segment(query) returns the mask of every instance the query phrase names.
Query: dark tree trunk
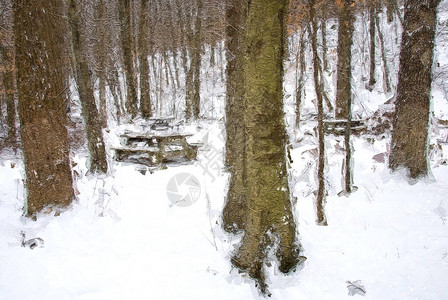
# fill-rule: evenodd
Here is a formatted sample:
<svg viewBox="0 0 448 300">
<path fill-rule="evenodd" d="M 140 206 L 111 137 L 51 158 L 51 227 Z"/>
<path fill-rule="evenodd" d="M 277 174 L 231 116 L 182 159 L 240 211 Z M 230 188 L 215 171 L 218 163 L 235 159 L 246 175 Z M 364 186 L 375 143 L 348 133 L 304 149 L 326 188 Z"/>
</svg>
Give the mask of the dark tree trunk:
<svg viewBox="0 0 448 300">
<path fill-rule="evenodd" d="M 201 65 L 202 43 L 201 31 L 202 23 L 202 14 L 203 0 L 197 0 L 196 19 L 195 17 L 194 27 L 189 28 L 191 31 L 189 35 L 190 57 L 191 60 L 190 67 L 187 73 L 187 88 L 186 111 L 186 116 L 187 120 L 196 120 L 199 118 L 200 110 L 200 71 Z"/>
<path fill-rule="evenodd" d="M 16 140 L 17 133 L 16 126 L 16 112 L 17 114 L 16 105 L 16 91 L 14 73 L 14 68 L 13 47 L 9 46 L 5 44 L 6 45 L 0 45 L 0 55 L 2 56 L 5 69 L 3 73 L 3 82 L 5 93 L 6 103 L 6 107 L 8 131 L 7 139 L 9 143 L 15 144 Z"/>
<path fill-rule="evenodd" d="M 133 48 L 132 44 L 131 23 L 131 0 L 118 0 L 119 8 L 120 30 L 120 39 L 123 57 L 123 61 L 126 78 L 126 88 L 127 92 L 126 103 L 126 108 L 129 115 L 133 118 L 137 117 L 138 109 L 138 104 L 137 93 L 135 85 L 132 50 Z"/>
<path fill-rule="evenodd" d="M 301 31 L 300 37 L 299 48 L 297 52 L 296 61 L 296 86 L 295 90 L 296 100 L 296 127 L 298 128 L 300 123 L 301 117 L 301 112 L 302 96 L 304 85 L 304 77 L 306 68 L 305 53 L 305 36 L 306 30 L 304 27 Z"/>
<path fill-rule="evenodd" d="M 13 3 L 14 15 L 14 25 L 19 109 L 25 166 L 27 195 L 25 209 L 26 215 L 33 216 L 47 208 L 45 212 L 57 210 L 69 205 L 74 198 L 69 154 L 68 135 L 66 127 L 67 118 L 64 106 L 67 101 L 65 92 L 64 79 L 67 75 L 64 58 L 64 38 L 66 31 L 66 25 L 63 17 L 54 17 L 64 15 L 63 1 L 49 0 L 37 0 L 31 1 L 18 0 Z"/>
<path fill-rule="evenodd" d="M 148 44 L 149 42 L 147 38 L 150 30 L 148 22 L 149 4 L 149 0 L 141 0 L 140 26 L 139 51 L 140 80 L 140 109 L 143 119 L 149 119 L 152 114 L 150 94 L 149 75 L 149 61 L 148 63 L 149 49 Z"/>
<path fill-rule="evenodd" d="M 345 119 L 348 113 L 348 99 L 351 95 L 351 48 L 354 28 L 353 26 L 354 20 L 353 9 L 352 5 L 355 0 L 340 0 L 339 15 L 338 44 L 337 51 L 338 55 L 337 70 L 337 79 L 336 102 L 335 117 L 338 119 Z"/>
<path fill-rule="evenodd" d="M 87 59 L 83 50 L 83 46 L 85 43 L 80 31 L 80 21 L 78 0 L 68 0 L 68 22 L 71 33 L 70 35 L 71 39 L 72 53 L 75 66 L 75 75 L 82 107 L 82 113 L 85 123 L 87 135 L 87 140 L 90 156 L 89 171 L 93 173 L 107 173 L 107 161 L 105 148 L 101 124 L 97 107 L 95 103 L 94 93 Z"/>
<path fill-rule="evenodd" d="M 375 10 L 376 5 L 375 0 L 370 0 L 369 7 L 369 24 L 370 46 L 370 56 L 369 89 L 372 91 L 376 83 L 375 73 L 376 75 L 375 52 L 375 41 L 376 35 L 375 37 L 376 20 L 375 15 L 376 17 L 376 8 Z"/>
<path fill-rule="evenodd" d="M 227 36 L 226 43 L 227 69 L 226 67 L 227 79 L 226 120 L 226 165 L 230 173 L 230 177 L 229 188 L 225 206 L 223 212 L 223 218 L 224 228 L 229 231 L 237 231 L 244 228 L 244 218 L 246 209 L 245 198 L 246 190 L 245 175 L 245 132 L 244 115 L 245 107 L 244 96 L 243 47 L 243 43 L 247 10 L 247 0 L 227 0 L 226 20 L 227 22 L 226 32 Z"/>
<path fill-rule="evenodd" d="M 379 39 L 380 44 L 381 56 L 383 67 L 383 80 L 385 88 L 384 89 L 385 92 L 388 93 L 391 91 L 390 74 L 389 68 L 387 62 L 386 55 L 386 51 L 383 34 L 381 30 L 380 23 L 379 15 L 378 14 L 379 10 L 378 5 L 376 11 L 375 15 L 376 23 L 376 27 Z"/>
<path fill-rule="evenodd" d="M 105 49 L 106 49 L 106 15 L 105 0 L 99 0 L 99 13 L 98 17 L 99 19 L 98 23 L 99 29 L 98 39 L 98 43 L 96 46 L 97 54 L 99 57 L 99 68 L 98 72 L 99 82 L 99 89 L 100 119 L 102 128 L 107 128 L 107 112 L 106 89 L 106 65 L 107 57 Z"/>
<path fill-rule="evenodd" d="M 436 11 L 440 0 L 416 1 L 406 0 L 405 5 L 404 27 L 402 37 L 402 48 L 400 54 L 400 67 L 398 78 L 397 96 L 395 101 L 396 111 L 393 121 L 393 127 L 391 151 L 389 162 L 389 166 L 393 170 L 403 167 L 407 169 L 411 178 L 426 176 L 428 172 L 427 153 L 430 107 L 430 100 L 435 31 L 436 27 Z"/>
</svg>

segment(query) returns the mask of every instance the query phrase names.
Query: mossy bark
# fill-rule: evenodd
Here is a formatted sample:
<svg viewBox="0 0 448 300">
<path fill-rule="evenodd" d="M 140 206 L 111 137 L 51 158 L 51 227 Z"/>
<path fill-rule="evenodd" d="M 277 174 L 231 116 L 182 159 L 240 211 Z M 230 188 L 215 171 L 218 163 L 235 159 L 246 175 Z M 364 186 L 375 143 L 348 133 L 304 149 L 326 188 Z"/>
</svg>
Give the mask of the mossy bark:
<svg viewBox="0 0 448 300">
<path fill-rule="evenodd" d="M 67 102 L 64 85 L 67 74 L 64 55 L 64 39 L 66 31 L 65 20 L 61 17 L 54 17 L 64 15 L 63 1 L 49 0 L 41 0 L 29 1 L 19 0 L 13 2 L 17 77 L 19 106 L 19 114 L 25 166 L 27 197 L 25 208 L 25 213 L 31 217 L 47 207 L 54 209 L 65 207 L 71 203 L 74 198 L 69 153 L 68 135 L 66 127 L 67 118 L 64 104 Z"/>
<path fill-rule="evenodd" d="M 402 37 L 402 48 L 400 54 L 400 68 L 398 76 L 397 96 L 395 101 L 396 111 L 393 121 L 393 130 L 389 166 L 393 170 L 403 167 L 407 169 L 411 178 L 415 178 L 427 175 L 428 171 L 427 151 L 430 109 L 430 100 L 435 31 L 436 27 L 436 10 L 440 0 L 432 0 L 430 1 L 405 1 L 405 8 L 404 25 Z"/>
<path fill-rule="evenodd" d="M 87 142 L 90 156 L 89 165 L 89 171 L 93 173 L 107 173 L 108 168 L 104 140 L 102 130 L 101 121 L 95 101 L 93 88 L 90 76 L 90 72 L 87 59 L 82 47 L 86 42 L 81 34 L 80 29 L 81 20 L 79 14 L 80 9 L 78 4 L 78 0 L 68 0 L 68 21 L 70 32 L 73 59 L 75 66 L 75 75 L 82 108 L 82 113 L 86 128 L 87 138 Z"/>
<path fill-rule="evenodd" d="M 246 204 L 244 234 L 238 251 L 232 259 L 234 265 L 247 272 L 250 276 L 258 281 L 263 292 L 265 287 L 263 269 L 263 263 L 266 259 L 267 250 L 271 242 L 270 233 L 274 234 L 277 238 L 278 242 L 277 256 L 280 263 L 279 269 L 283 272 L 288 272 L 297 265 L 299 257 L 299 249 L 296 238 L 296 227 L 293 216 L 287 177 L 285 148 L 286 140 L 283 107 L 283 91 L 282 87 L 284 47 L 286 30 L 284 25 L 287 5 L 287 1 L 283 0 L 264 1 L 260 0 L 251 0 L 248 5 L 245 37 L 243 45 L 244 57 L 245 100 L 246 107 L 244 117 L 246 136 Z"/>
<path fill-rule="evenodd" d="M 227 24 L 226 30 L 227 36 L 226 43 L 227 69 L 226 67 L 227 79 L 226 118 L 226 166 L 230 173 L 229 188 L 225 206 L 223 210 L 223 227 L 228 231 L 237 231 L 244 228 L 246 207 L 245 203 L 246 185 L 245 180 L 246 176 L 245 171 L 245 125 L 244 121 L 245 103 L 244 99 L 243 44 L 248 0 L 229 0 L 227 4 L 226 16 Z"/>
</svg>

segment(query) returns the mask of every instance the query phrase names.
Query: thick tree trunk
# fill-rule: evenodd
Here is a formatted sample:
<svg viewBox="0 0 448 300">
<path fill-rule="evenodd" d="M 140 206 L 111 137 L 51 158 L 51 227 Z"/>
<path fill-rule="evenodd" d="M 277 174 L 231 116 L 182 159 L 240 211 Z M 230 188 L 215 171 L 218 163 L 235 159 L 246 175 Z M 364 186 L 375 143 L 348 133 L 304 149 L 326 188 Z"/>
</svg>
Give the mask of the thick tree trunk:
<svg viewBox="0 0 448 300">
<path fill-rule="evenodd" d="M 348 99 L 351 95 L 351 61 L 350 57 L 353 34 L 354 29 L 353 25 L 354 21 L 353 9 L 352 5 L 355 0 L 340 0 L 339 15 L 338 44 L 337 51 L 338 55 L 337 70 L 337 79 L 336 102 L 335 117 L 338 119 L 345 119 L 348 113 Z"/>
<path fill-rule="evenodd" d="M 277 256 L 280 263 L 279 268 L 281 272 L 288 272 L 296 266 L 299 260 L 299 249 L 296 237 L 296 227 L 293 216 L 287 177 L 285 148 L 286 144 L 286 136 L 283 109 L 283 89 L 282 85 L 283 63 L 286 29 L 284 25 L 286 14 L 287 4 L 285 0 L 250 0 L 248 8 L 248 16 L 243 47 L 244 59 L 245 98 L 246 108 L 244 117 L 246 136 L 246 203 L 247 207 L 243 238 L 239 249 L 232 261 L 235 266 L 247 272 L 252 278 L 256 279 L 262 292 L 267 293 L 263 270 L 263 266 L 269 245 L 274 242 L 272 234 L 276 236 L 278 243 Z"/>
<path fill-rule="evenodd" d="M 389 162 L 389 166 L 393 170 L 403 167 L 407 169 L 411 178 L 415 178 L 427 175 L 429 167 L 427 161 L 427 149 L 429 125 L 431 84 L 432 80 L 432 70 L 434 47 L 434 41 L 436 25 L 436 10 L 440 0 L 416 1 L 406 0 L 405 5 L 404 27 L 402 37 L 402 48 L 400 54 L 400 67 L 398 78 L 397 96 L 395 101 L 396 111 L 393 121 L 393 127 L 391 151 Z"/>
<path fill-rule="evenodd" d="M 150 94 L 149 75 L 149 61 L 148 63 L 149 49 L 148 44 L 149 42 L 147 38 L 150 29 L 148 24 L 149 2 L 148 0 L 141 0 L 141 7 L 139 33 L 140 36 L 139 41 L 139 54 L 140 78 L 140 109 L 143 119 L 149 119 L 152 115 Z"/>
<path fill-rule="evenodd" d="M 131 18 L 130 12 L 131 8 L 131 0 L 118 0 L 119 6 L 120 32 L 120 39 L 123 57 L 123 62 L 126 78 L 126 91 L 127 89 L 126 107 L 128 114 L 133 118 L 137 117 L 138 109 L 138 104 L 137 93 L 135 85 L 132 49 Z"/>
<path fill-rule="evenodd" d="M 75 65 L 75 73 L 82 109 L 82 113 L 85 123 L 87 135 L 87 140 L 90 156 L 89 171 L 93 173 L 107 173 L 107 161 L 105 148 L 101 124 L 97 107 L 95 103 L 94 93 L 87 60 L 83 50 L 84 41 L 80 31 L 80 21 L 78 0 L 68 0 L 68 22 L 71 33 L 70 35 L 71 39 L 72 53 Z"/>
<path fill-rule="evenodd" d="M 63 16 L 63 2 L 54 0 L 39 0 L 31 1 L 18 0 L 13 3 L 14 15 L 14 25 L 19 106 L 19 113 L 25 165 L 27 196 L 25 211 L 27 215 L 33 216 L 47 208 L 46 212 L 59 209 L 70 205 L 74 197 L 73 192 L 71 170 L 69 156 L 68 134 L 66 127 L 67 116 L 63 105 L 67 101 L 65 92 L 64 79 L 67 75 L 64 59 L 64 39 L 66 26 L 63 18 L 54 16 Z"/>
<path fill-rule="evenodd" d="M 229 189 L 227 195 L 226 204 L 223 211 L 223 226 L 228 231 L 237 231 L 244 228 L 246 210 L 247 208 L 245 201 L 246 187 L 245 179 L 246 175 L 245 168 L 245 129 L 244 118 L 245 106 L 244 97 L 243 48 L 243 43 L 247 10 L 247 0 L 227 0 L 226 21 L 227 21 L 226 34 L 227 34 L 226 45 L 227 66 L 226 71 L 227 75 L 226 122 L 226 165 L 230 173 Z"/>
</svg>

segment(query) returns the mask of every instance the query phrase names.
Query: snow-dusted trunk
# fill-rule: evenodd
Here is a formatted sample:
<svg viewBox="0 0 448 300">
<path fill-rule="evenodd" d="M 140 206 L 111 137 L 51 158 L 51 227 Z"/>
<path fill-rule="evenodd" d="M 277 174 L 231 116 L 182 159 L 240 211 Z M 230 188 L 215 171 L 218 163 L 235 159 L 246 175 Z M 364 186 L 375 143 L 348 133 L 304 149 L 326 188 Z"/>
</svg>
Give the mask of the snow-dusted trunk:
<svg viewBox="0 0 448 300">
<path fill-rule="evenodd" d="M 389 166 L 393 170 L 403 167 L 407 169 L 411 178 L 415 178 L 427 175 L 429 166 L 427 159 L 431 85 L 432 81 L 432 70 L 436 21 L 436 10 L 440 0 L 416 1 L 407 0 L 405 4 L 405 10 L 402 39 L 402 46 L 400 54 L 400 68 L 398 76 L 397 96 L 395 101 L 396 111 L 393 121 L 393 130 Z"/>
<path fill-rule="evenodd" d="M 50 0 L 36 0 L 31 2 L 22 0 L 18 0 L 13 3 L 17 79 L 20 117 L 26 178 L 27 198 L 25 209 L 26 214 L 30 216 L 34 215 L 46 208 L 50 208 L 46 212 L 68 206 L 74 198 L 69 154 L 68 135 L 66 127 L 67 117 L 65 107 L 66 99 L 64 79 L 68 74 L 64 54 L 65 20 L 61 17 L 54 17 L 64 15 L 64 6 L 62 1 Z"/>
<path fill-rule="evenodd" d="M 376 37 L 375 33 L 376 23 L 376 5 L 375 0 L 370 0 L 369 7 L 369 26 L 370 48 L 370 57 L 369 80 L 369 89 L 372 91 L 376 83 L 376 79 L 375 74 L 376 74 L 375 53 L 375 41 Z"/>
</svg>

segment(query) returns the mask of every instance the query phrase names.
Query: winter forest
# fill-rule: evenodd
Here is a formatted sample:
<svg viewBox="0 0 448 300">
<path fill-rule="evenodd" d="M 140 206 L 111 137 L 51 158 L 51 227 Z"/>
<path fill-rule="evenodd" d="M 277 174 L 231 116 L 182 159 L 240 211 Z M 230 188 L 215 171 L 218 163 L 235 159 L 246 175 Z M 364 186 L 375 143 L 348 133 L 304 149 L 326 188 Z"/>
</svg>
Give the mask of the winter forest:
<svg viewBox="0 0 448 300">
<path fill-rule="evenodd" d="M 448 0 L 32 0 L 0 0 L 0 299 L 340 299 L 448 299 L 448 125 Z"/>
</svg>

